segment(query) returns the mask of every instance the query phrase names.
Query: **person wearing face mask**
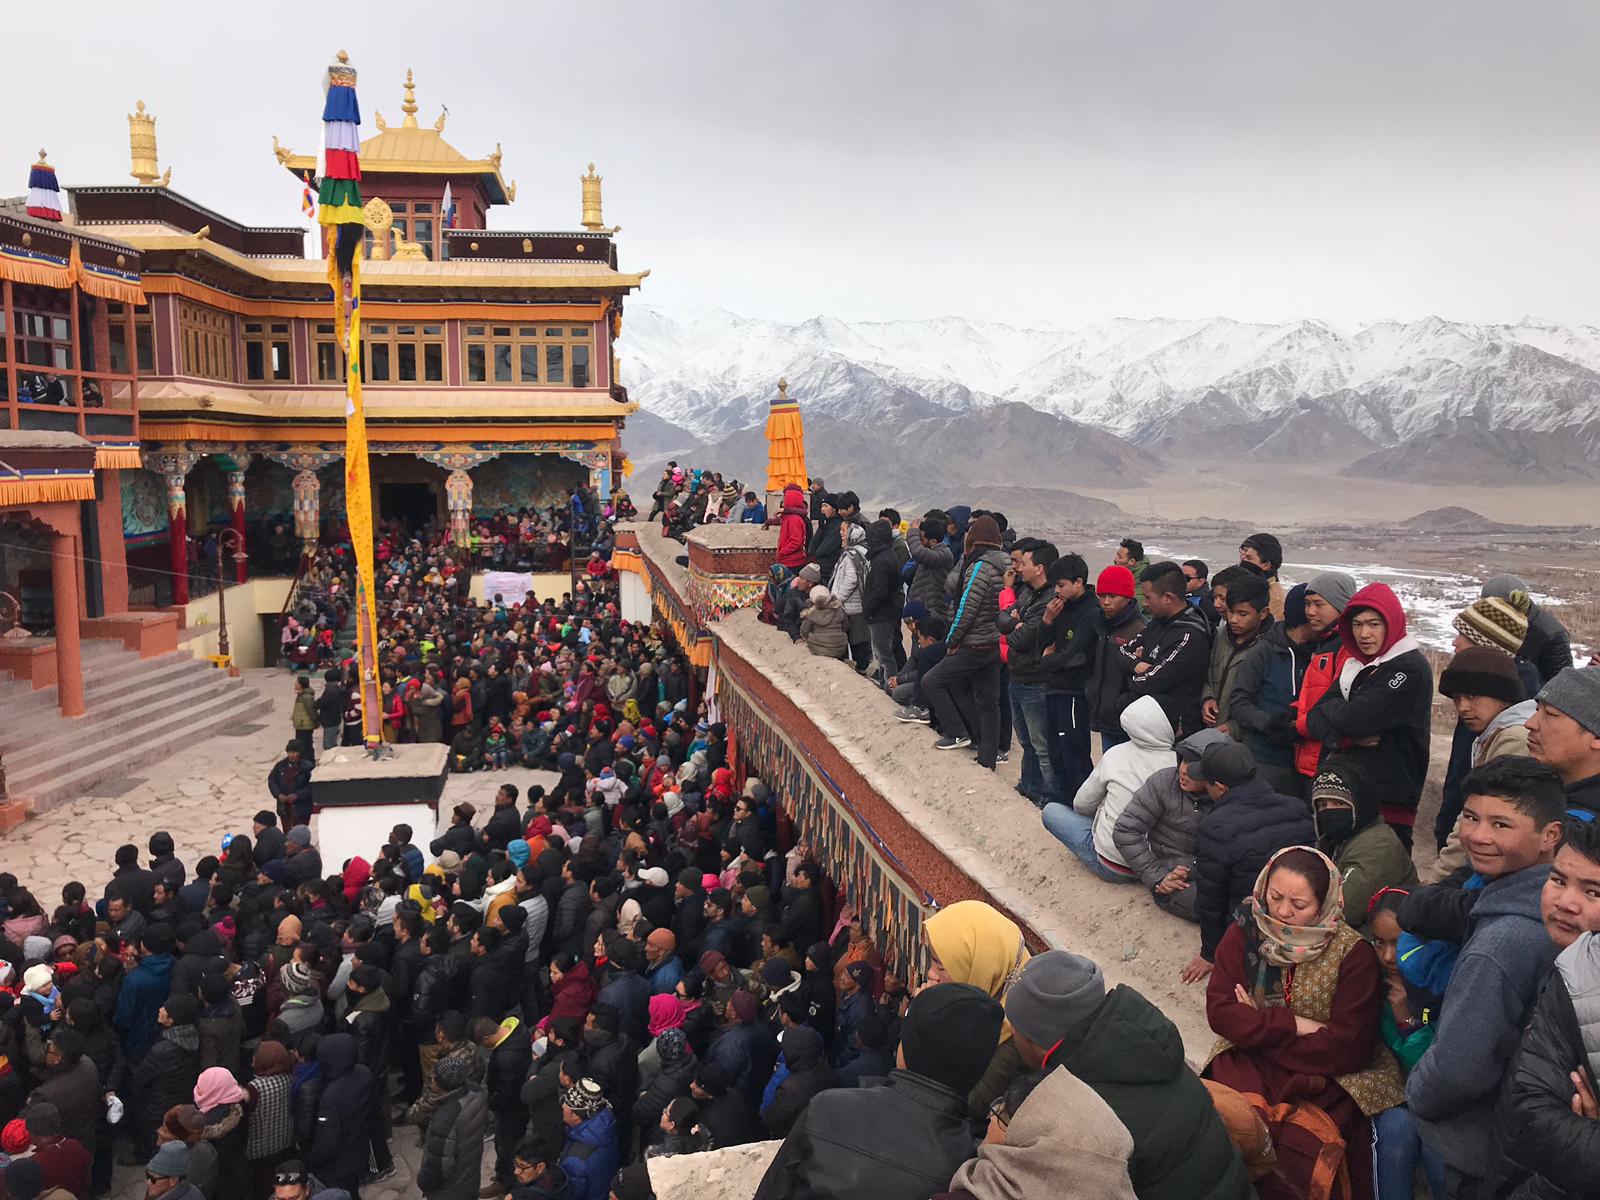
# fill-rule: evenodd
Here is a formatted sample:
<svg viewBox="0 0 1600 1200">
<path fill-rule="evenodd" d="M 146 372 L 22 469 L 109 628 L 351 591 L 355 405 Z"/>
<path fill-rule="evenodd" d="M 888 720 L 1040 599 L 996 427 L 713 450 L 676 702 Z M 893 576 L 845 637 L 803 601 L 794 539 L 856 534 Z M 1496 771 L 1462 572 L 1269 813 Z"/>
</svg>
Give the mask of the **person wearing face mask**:
<svg viewBox="0 0 1600 1200">
<path fill-rule="evenodd" d="M 1334 861 L 1343 879 L 1344 921 L 1358 930 L 1366 922 L 1372 897 L 1383 889 L 1414 884 L 1419 877 L 1410 856 L 1393 829 L 1381 819 L 1374 788 L 1366 771 L 1348 756 L 1335 755 L 1327 759 L 1311 787 L 1318 849 Z"/>
</svg>

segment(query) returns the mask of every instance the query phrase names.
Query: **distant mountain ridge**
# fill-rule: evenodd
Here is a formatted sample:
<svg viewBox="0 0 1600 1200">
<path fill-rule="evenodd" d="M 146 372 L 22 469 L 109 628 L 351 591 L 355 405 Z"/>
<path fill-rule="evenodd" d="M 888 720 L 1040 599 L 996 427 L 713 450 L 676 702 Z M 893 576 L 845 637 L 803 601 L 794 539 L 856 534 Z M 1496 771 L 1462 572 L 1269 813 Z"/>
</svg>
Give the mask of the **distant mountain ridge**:
<svg viewBox="0 0 1600 1200">
<path fill-rule="evenodd" d="M 677 310 L 630 305 L 620 349 L 630 393 L 659 424 L 636 417 L 627 434 L 630 454 L 652 466 L 656 453 L 714 443 L 762 426 L 779 378 L 786 378 L 809 423 L 826 421 L 835 435 L 860 442 L 847 453 L 830 443 L 816 442 L 820 465 L 832 455 L 885 474 L 885 485 L 900 485 L 924 458 L 963 481 L 1064 487 L 1129 483 L 1173 457 L 1328 463 L 1346 474 L 1434 482 L 1522 483 L 1600 478 L 1600 330 L 1527 319 L 1512 324 L 1478 325 L 1435 318 L 1343 326 L 1316 319 L 1256 324 L 1228 319 L 1113 319 L 1068 332 L 949 317 L 923 321 L 847 322 L 824 316 L 789 325 L 713 310 Z"/>
</svg>

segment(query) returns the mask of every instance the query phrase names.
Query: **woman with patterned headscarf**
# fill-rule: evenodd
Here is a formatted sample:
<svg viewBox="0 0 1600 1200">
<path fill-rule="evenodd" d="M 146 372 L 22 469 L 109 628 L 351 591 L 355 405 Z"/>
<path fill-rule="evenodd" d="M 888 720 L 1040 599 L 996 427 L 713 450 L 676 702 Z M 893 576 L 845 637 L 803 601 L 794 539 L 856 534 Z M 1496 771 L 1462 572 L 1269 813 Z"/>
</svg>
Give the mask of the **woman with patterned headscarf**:
<svg viewBox="0 0 1600 1200">
<path fill-rule="evenodd" d="M 960 982 L 976 986 L 1003 1004 L 1006 993 L 1030 957 L 1017 924 L 983 901 L 960 901 L 934 914 L 923 923 L 923 940 L 930 957 L 926 983 Z M 1013 1043 L 1009 1023 L 1002 1025 L 1000 1042 L 988 1069 L 969 1095 L 969 1113 L 975 1121 L 987 1119 L 989 1107 L 1027 1068 Z"/>
<path fill-rule="evenodd" d="M 1405 1101 L 1399 1063 L 1379 1039 L 1380 1011 L 1386 987 L 1375 950 L 1345 922 L 1340 874 L 1332 859 L 1311 847 L 1291 847 L 1275 853 L 1260 873 L 1252 895 L 1219 944 L 1207 991 L 1207 1019 L 1218 1037 L 1205 1072 L 1206 1077 L 1242 1093 L 1259 1094 L 1270 1105 L 1293 1103 L 1322 1110 L 1340 1130 L 1354 1200 L 1369 1200 L 1374 1195 L 1371 1118 Z M 1309 1161 L 1279 1159 L 1291 1183 L 1305 1185 L 1294 1169 L 1309 1166 Z"/>
</svg>

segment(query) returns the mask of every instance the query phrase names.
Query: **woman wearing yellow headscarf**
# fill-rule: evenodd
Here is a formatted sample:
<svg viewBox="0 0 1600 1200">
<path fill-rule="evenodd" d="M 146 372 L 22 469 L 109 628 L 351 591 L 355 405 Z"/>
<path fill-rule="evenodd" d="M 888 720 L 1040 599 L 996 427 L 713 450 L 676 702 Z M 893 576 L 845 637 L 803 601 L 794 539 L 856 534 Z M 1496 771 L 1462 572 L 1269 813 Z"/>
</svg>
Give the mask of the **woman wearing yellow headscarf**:
<svg viewBox="0 0 1600 1200">
<path fill-rule="evenodd" d="M 1003 1003 L 1005 995 L 1030 957 L 1017 925 L 993 907 L 981 901 L 960 901 L 930 916 L 923 924 L 923 939 L 931 957 L 926 983 L 960 982 L 976 986 Z M 969 1095 L 969 1115 L 975 1120 L 987 1120 L 990 1104 L 1028 1070 L 1013 1042 L 1010 1023 L 1004 1023 L 994 1056 L 985 1074 Z"/>
</svg>

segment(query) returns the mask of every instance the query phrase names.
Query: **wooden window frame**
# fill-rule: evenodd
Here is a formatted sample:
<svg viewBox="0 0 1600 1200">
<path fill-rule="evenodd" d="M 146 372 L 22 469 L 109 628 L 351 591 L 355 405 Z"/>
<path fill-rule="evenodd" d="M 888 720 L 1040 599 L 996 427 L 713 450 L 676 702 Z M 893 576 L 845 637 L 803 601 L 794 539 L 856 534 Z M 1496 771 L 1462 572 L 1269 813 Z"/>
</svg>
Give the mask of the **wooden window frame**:
<svg viewBox="0 0 1600 1200">
<path fill-rule="evenodd" d="M 373 386 L 417 387 L 444 386 L 448 380 L 447 345 L 444 322 L 399 321 L 386 319 L 362 325 L 363 382 Z M 406 349 L 411 351 L 415 378 L 408 380 L 398 378 Z M 428 377 L 428 350 L 437 348 L 438 373 L 436 377 Z M 381 362 L 386 364 L 386 378 L 377 378 L 374 369 Z"/>
<path fill-rule="evenodd" d="M 498 324 L 485 322 L 468 324 L 464 328 L 463 385 L 484 387 L 540 387 L 582 389 L 593 387 L 594 327 L 551 322 Z M 585 351 L 587 376 L 582 385 L 573 381 L 574 348 Z M 560 349 L 562 379 L 552 381 L 550 351 Z M 496 364 L 502 350 L 506 356 L 511 379 L 496 379 Z M 525 354 L 531 351 L 536 373 L 536 378 L 524 378 Z M 481 366 L 483 379 L 472 378 L 475 358 Z"/>
<path fill-rule="evenodd" d="M 292 327 L 288 321 L 246 320 L 242 324 L 242 341 L 245 357 L 241 365 L 244 382 L 271 384 L 293 384 L 294 379 Z M 250 354 L 253 347 L 260 350 L 263 371 L 260 376 L 250 375 Z M 276 352 L 281 351 L 283 372 L 279 374 Z"/>
<path fill-rule="evenodd" d="M 186 376 L 222 382 L 238 382 L 233 356 L 234 323 L 231 314 L 189 300 L 179 299 L 178 316 L 181 356 L 180 373 Z"/>
</svg>

